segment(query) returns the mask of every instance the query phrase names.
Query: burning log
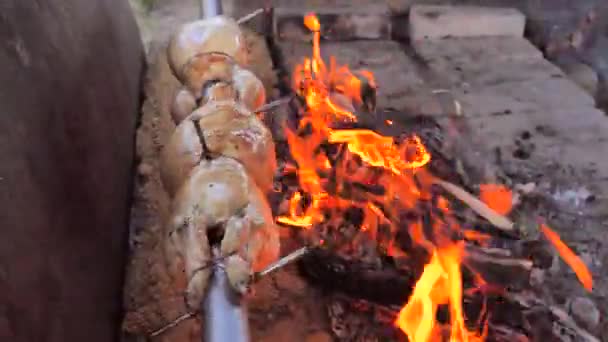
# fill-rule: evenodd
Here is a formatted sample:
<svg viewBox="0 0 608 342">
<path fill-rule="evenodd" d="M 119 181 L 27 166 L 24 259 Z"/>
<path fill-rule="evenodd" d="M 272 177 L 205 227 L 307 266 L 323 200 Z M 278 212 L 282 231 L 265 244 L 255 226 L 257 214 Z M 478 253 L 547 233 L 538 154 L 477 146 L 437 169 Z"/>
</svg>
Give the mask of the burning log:
<svg viewBox="0 0 608 342">
<path fill-rule="evenodd" d="M 299 264 L 302 272 L 318 286 L 331 293 L 343 293 L 355 298 L 359 298 L 386 305 L 400 304 L 407 301 L 416 279 L 414 274 L 408 273 L 392 268 L 374 269 L 370 266 L 342 258 L 334 252 L 323 249 L 317 249 L 302 258 Z"/>
<path fill-rule="evenodd" d="M 332 251 L 324 249 L 315 249 L 306 255 L 300 264 L 301 271 L 316 284 L 331 292 L 339 292 L 357 298 L 385 305 L 398 305 L 406 302 L 417 279 L 422 271 L 411 268 L 406 269 L 398 268 L 394 265 L 379 269 L 373 265 L 369 265 L 353 260 L 345 259 Z M 497 255 L 481 248 L 473 246 L 468 246 L 463 262 L 490 283 L 495 284 L 508 284 L 513 288 L 526 288 L 529 284 L 529 279 L 533 266 L 531 261 L 504 255 Z"/>
</svg>

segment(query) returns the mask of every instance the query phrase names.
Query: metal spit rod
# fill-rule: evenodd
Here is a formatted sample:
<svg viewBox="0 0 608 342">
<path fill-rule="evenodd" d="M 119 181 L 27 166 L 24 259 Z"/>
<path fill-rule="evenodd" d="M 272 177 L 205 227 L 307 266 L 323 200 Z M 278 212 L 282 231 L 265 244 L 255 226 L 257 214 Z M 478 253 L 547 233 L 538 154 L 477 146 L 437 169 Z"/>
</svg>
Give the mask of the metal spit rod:
<svg viewBox="0 0 608 342">
<path fill-rule="evenodd" d="M 201 12 L 200 15 L 202 19 L 205 19 L 220 15 L 224 14 L 223 13 L 222 5 L 221 0 L 200 0 L 201 4 L 200 8 Z"/>
<path fill-rule="evenodd" d="M 239 296 L 233 291 L 228 282 L 226 273 L 222 265 L 216 264 L 214 267 L 213 273 L 206 296 L 203 303 L 204 320 L 205 324 L 203 337 L 205 342 L 246 342 L 250 341 L 247 311 L 245 304 Z"/>
<path fill-rule="evenodd" d="M 204 334 L 202 334 L 203 342 L 249 342 L 250 340 L 246 305 L 239 296 L 233 291 L 228 282 L 224 266 L 219 264 L 214 266 L 213 273 L 209 284 L 208 291 L 201 305 L 202 311 L 204 315 Z M 221 0 L 201 0 L 201 11 L 200 15 L 202 19 L 206 19 L 223 14 Z"/>
</svg>

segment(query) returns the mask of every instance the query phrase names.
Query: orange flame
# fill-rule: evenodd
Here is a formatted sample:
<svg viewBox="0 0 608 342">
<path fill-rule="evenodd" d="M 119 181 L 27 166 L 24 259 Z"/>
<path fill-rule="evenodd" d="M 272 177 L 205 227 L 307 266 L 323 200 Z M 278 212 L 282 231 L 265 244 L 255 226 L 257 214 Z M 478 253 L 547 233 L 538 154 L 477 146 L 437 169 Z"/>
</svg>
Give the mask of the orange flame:
<svg viewBox="0 0 608 342">
<path fill-rule="evenodd" d="M 305 16 L 304 21 L 305 26 L 310 30 L 313 32 L 317 32 L 320 31 L 320 24 L 318 20 L 318 19 L 314 13 L 309 13 L 309 14 Z"/>
<path fill-rule="evenodd" d="M 441 339 L 441 334 L 435 323 L 435 317 L 438 305 L 450 304 L 451 330 L 451 341 L 482 341 L 484 336 L 468 331 L 465 326 L 462 304 L 462 285 L 460 269 L 463 248 L 462 244 L 455 244 L 443 249 L 438 249 L 433 253 L 431 261 L 425 266 L 422 276 L 415 285 L 414 290 L 408 302 L 401 310 L 395 323 L 401 329 L 405 332 L 410 342 L 423 342 Z"/>
<path fill-rule="evenodd" d="M 296 66 L 293 75 L 293 88 L 305 101 L 306 105 L 296 131 L 286 130 L 286 135 L 291 154 L 295 162 L 300 191 L 293 194 L 290 200 L 288 213 L 277 218 L 278 223 L 308 229 L 325 221 L 326 213 L 335 213 L 350 207 L 360 208 L 364 215 L 360 227 L 366 239 L 380 239 L 379 224 L 389 225 L 391 237 L 385 243 L 378 242 L 390 256 L 400 257 L 406 254 L 394 242 L 398 227 L 389 220 L 404 209 L 415 209 L 420 200 L 431 201 L 431 187 L 435 179 L 425 168 L 432 158 L 419 137 L 412 136 L 400 142 L 367 129 L 335 129 L 337 123 L 357 120 L 357 116 L 340 100 L 341 106 L 331 98 L 346 98 L 355 107 L 362 104 L 362 82 L 375 87 L 373 73 L 363 70 L 352 72 L 345 66 L 337 67 L 333 57 L 328 67 L 320 56 L 320 24 L 315 14 L 307 14 L 303 23 L 314 33 L 312 56 Z M 448 305 L 450 310 L 450 341 L 484 341 L 488 327 L 480 320 L 475 330 L 469 331 L 465 323 L 461 269 L 464 252 L 464 241 L 456 241 L 454 235 L 462 236 L 467 240 L 482 244 L 489 242 L 490 237 L 484 234 L 460 228 L 450 212 L 450 206 L 447 198 L 439 197 L 434 206 L 441 213 L 432 217 L 433 239 L 427 237 L 420 220 L 406 228 L 414 243 L 428 251 L 431 257 L 406 304 L 402 308 L 395 323 L 407 336 L 410 342 L 426 342 L 440 339 L 443 330 L 436 322 L 435 314 L 439 305 Z M 481 200 L 496 211 L 506 215 L 511 209 L 511 192 L 502 186 L 484 185 L 481 189 Z M 556 236 L 544 232 L 557 247 L 564 258 L 575 270 L 586 287 L 591 288 L 591 277 L 582 264 Z M 341 196 L 341 192 L 353 192 L 351 183 L 381 187 L 383 191 L 357 194 L 357 201 Z M 339 157 L 332 161 L 322 147 L 328 143 L 339 149 Z M 474 274 L 477 289 L 490 288 L 478 274 Z M 331 182 L 319 174 L 332 172 Z"/>
<path fill-rule="evenodd" d="M 329 143 L 347 143 L 349 151 L 361 157 L 363 161 L 372 166 L 381 167 L 389 170 L 398 175 L 402 174 L 402 170 L 420 168 L 430 161 L 430 155 L 425 148 L 417 136 L 412 137 L 405 145 L 405 148 L 411 148 L 414 152 L 413 160 L 409 161 L 404 159 L 401 152 L 395 145 L 392 137 L 385 137 L 369 130 L 336 130 L 329 133 Z"/>
</svg>

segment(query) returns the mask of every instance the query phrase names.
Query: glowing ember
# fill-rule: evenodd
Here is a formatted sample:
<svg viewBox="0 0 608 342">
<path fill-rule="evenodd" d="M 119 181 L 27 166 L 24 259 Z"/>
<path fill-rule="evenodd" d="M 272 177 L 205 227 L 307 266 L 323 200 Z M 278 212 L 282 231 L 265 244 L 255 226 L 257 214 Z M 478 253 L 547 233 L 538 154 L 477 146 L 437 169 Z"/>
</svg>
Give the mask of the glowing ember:
<svg viewBox="0 0 608 342">
<path fill-rule="evenodd" d="M 565 244 L 561 240 L 558 234 L 556 233 L 543 223 L 541 223 L 541 230 L 547 238 L 555 247 L 564 261 L 573 269 L 579 280 L 588 291 L 592 291 L 593 286 L 593 282 L 591 274 L 581 259 Z"/>
<path fill-rule="evenodd" d="M 436 180 L 424 167 L 431 161 L 431 156 L 418 136 L 412 136 L 401 141 L 364 129 L 335 129 L 338 123 L 357 121 L 357 115 L 331 100 L 339 97 L 348 99 L 355 107 L 362 104 L 362 83 L 376 87 L 373 75 L 366 70 L 350 71 L 347 66 L 337 67 L 333 57 L 328 68 L 320 54 L 320 23 L 313 13 L 305 17 L 304 24 L 314 33 L 312 58 L 307 58 L 294 69 L 293 88 L 305 100 L 306 106 L 296 131 L 286 130 L 286 138 L 296 166 L 287 168 L 297 173 L 300 191 L 293 193 L 289 203 L 288 215 L 277 217 L 277 223 L 309 229 L 348 208 L 359 208 L 364 215 L 358 228 L 374 241 L 378 237 L 380 224 L 390 227 L 390 238 L 383 246 L 386 253 L 392 256 L 406 256 L 393 242 L 400 222 L 391 222 L 391 218 L 399 217 L 398 212 L 415 209 L 418 202 L 431 200 L 431 187 Z M 443 329 L 437 322 L 435 316 L 439 305 L 448 305 L 450 314 L 449 341 L 481 341 L 485 339 L 488 324 L 480 321 L 474 329 L 468 331 L 463 310 L 463 290 L 461 268 L 465 252 L 463 239 L 480 244 L 489 243 L 489 235 L 461 228 L 451 214 L 448 200 L 439 196 L 433 205 L 441 214 L 432 216 L 432 239 L 428 238 L 420 220 L 408 223 L 407 230 L 414 243 L 427 251 L 430 258 L 408 301 L 400 311 L 395 325 L 405 333 L 411 342 L 423 342 L 441 339 Z M 511 192 L 502 186 L 484 185 L 481 189 L 481 200 L 501 215 L 511 211 Z M 543 230 L 588 289 L 592 288 L 591 276 L 580 260 L 561 242 L 555 233 L 543 226 Z M 472 271 L 475 282 L 474 290 L 492 287 Z M 353 195 L 353 183 L 364 189 L 379 189 L 360 191 Z M 331 146 L 333 152 L 328 152 L 327 146 Z M 349 199 L 356 194 L 357 200 Z M 388 119 L 385 124 L 393 125 Z"/>
<path fill-rule="evenodd" d="M 480 187 L 480 198 L 487 206 L 495 211 L 499 214 L 503 215 L 507 215 L 511 211 L 512 207 L 512 194 L 510 190 L 506 187 L 502 185 L 488 184 L 481 184 Z"/>
</svg>

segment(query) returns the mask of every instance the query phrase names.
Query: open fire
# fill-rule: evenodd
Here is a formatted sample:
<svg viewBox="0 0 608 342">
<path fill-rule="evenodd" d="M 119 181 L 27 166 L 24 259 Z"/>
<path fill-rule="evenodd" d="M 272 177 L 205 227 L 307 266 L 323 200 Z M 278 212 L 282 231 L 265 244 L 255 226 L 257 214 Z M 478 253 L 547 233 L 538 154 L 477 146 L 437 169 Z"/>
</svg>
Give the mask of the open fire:
<svg viewBox="0 0 608 342">
<path fill-rule="evenodd" d="M 442 181 L 426 168 L 432 157 L 420 138 L 416 135 L 400 138 L 385 136 L 371 130 L 347 126 L 356 122 L 361 115 L 372 115 L 358 108 L 365 108 L 362 86 L 376 86 L 373 74 L 368 71 L 350 71 L 347 66 L 338 67 L 333 57 L 328 66 L 320 56 L 320 24 L 315 15 L 311 14 L 305 17 L 304 25 L 314 33 L 312 55 L 295 68 L 292 87 L 306 103 L 294 129 L 286 128 L 286 135 L 292 160 L 282 171 L 286 174 L 296 174 L 298 182 L 298 190 L 290 194 L 289 207 L 276 219 L 279 224 L 302 228 L 311 236 L 320 236 L 320 244 L 334 248 L 345 247 L 323 238 L 335 234 L 345 213 L 354 210 L 360 214 L 357 237 L 364 236 L 366 241 L 346 241 L 348 245 L 359 243 L 369 244 L 387 256 L 405 259 L 425 265 L 407 301 L 401 309 L 394 323 L 412 342 L 444 340 L 457 341 L 484 341 L 488 332 L 487 322 L 492 312 L 479 314 L 482 319 L 468 319 L 463 308 L 463 296 L 467 293 L 482 293 L 491 288 L 480 274 L 467 261 L 467 245 L 487 246 L 492 236 L 461 225 L 452 213 L 450 199 L 435 189 Z M 540 229 L 575 273 L 586 289 L 592 290 L 592 277 L 584 264 L 547 225 L 541 224 Z M 480 197 L 486 208 L 498 216 L 508 214 L 511 209 L 511 192 L 500 185 L 482 185 Z M 395 240 L 405 231 L 409 237 L 413 248 L 424 251 L 413 256 Z M 447 323 L 442 323 L 436 318 L 439 308 L 446 306 L 449 313 Z M 463 288 L 463 272 L 471 274 L 473 287 Z M 423 217 L 430 217 L 430 223 L 423 223 Z M 322 229 L 325 235 L 315 232 Z M 429 202 L 433 209 L 429 214 Z"/>
</svg>

